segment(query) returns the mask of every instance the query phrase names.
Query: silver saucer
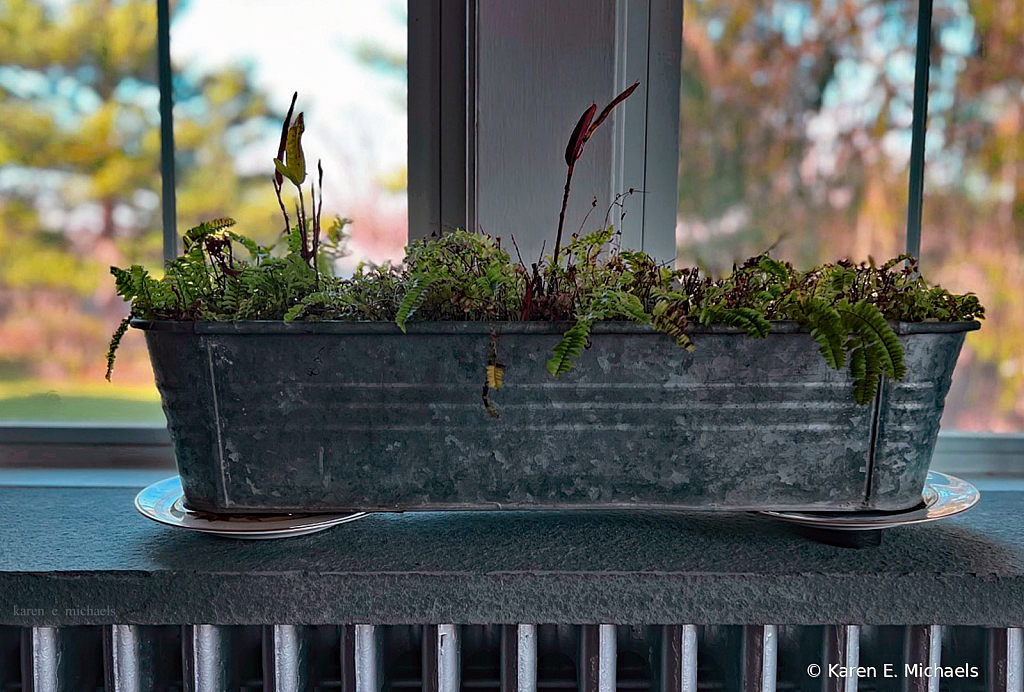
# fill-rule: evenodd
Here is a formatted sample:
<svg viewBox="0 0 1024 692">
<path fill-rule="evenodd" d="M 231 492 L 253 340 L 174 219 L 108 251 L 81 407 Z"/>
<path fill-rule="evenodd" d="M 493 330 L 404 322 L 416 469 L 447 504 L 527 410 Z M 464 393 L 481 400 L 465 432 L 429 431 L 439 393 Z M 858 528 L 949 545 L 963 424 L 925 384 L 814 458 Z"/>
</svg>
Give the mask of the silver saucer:
<svg viewBox="0 0 1024 692">
<path fill-rule="evenodd" d="M 922 506 L 899 512 L 806 512 L 764 511 L 759 514 L 810 527 L 843 531 L 860 531 L 891 528 L 934 521 L 963 513 L 979 502 L 981 493 L 970 483 L 944 473 L 929 471 L 924 489 Z"/>
<path fill-rule="evenodd" d="M 230 538 L 256 540 L 294 537 L 314 533 L 368 516 L 366 512 L 350 514 L 292 514 L 270 515 L 217 515 L 190 510 L 184 506 L 182 489 L 179 477 L 175 476 L 147 486 L 135 498 L 135 508 L 147 518 L 169 526 Z"/>
</svg>

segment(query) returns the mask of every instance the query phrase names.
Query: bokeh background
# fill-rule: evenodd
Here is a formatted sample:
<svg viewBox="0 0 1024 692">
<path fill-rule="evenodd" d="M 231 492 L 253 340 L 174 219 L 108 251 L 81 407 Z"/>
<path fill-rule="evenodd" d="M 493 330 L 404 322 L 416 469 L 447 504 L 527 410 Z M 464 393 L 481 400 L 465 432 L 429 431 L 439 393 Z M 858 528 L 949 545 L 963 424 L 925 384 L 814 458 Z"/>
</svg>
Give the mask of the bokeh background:
<svg viewBox="0 0 1024 692">
<path fill-rule="evenodd" d="M 115 295 L 107 267 L 138 262 L 159 273 L 162 263 L 155 3 L 151 0 L 0 0 L 0 421 L 163 422 L 142 337 L 128 333 L 111 384 L 104 382 L 106 342 L 127 308 Z M 763 249 L 800 266 L 839 259 L 888 259 L 904 249 L 917 3 L 880 0 L 687 0 L 685 6 L 677 261 L 719 272 Z M 406 13 L 404 0 L 366 3 L 358 0 L 180 0 L 172 4 L 178 223 L 181 230 L 210 217 L 233 215 L 244 232 L 269 242 L 281 225 L 270 179 L 280 123 L 294 90 L 307 117 L 306 156 L 324 159 L 326 219 L 336 214 L 353 219 L 343 272 L 363 261 L 398 260 L 408 232 L 406 184 Z M 1004 432 L 1024 431 L 1024 41 L 1024 7 L 1019 0 L 935 0 L 922 253 L 923 274 L 957 292 L 976 292 L 989 310 L 984 328 L 967 339 L 943 422 L 943 429 Z"/>
</svg>

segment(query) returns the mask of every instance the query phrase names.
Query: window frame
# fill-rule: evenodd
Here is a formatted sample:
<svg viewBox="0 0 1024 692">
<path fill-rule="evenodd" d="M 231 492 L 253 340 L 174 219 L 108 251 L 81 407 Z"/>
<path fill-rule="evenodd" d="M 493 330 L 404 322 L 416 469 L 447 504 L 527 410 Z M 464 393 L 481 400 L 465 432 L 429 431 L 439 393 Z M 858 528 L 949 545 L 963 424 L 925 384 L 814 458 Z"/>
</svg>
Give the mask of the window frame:
<svg viewBox="0 0 1024 692">
<path fill-rule="evenodd" d="M 479 0 L 409 0 L 409 181 L 410 238 L 420 237 L 438 228 L 476 227 L 478 190 L 476 133 L 477 123 L 477 41 Z M 168 430 L 159 425 L 61 424 L 0 421 L 0 468 L 153 468 L 174 467 Z M 933 467 L 976 476 L 1024 477 L 1024 433 L 978 433 L 944 430 L 939 435 Z M 932 0 L 917 0 L 919 6 L 906 245 L 907 252 L 919 257 L 931 33 Z M 176 219 L 169 0 L 157 0 L 159 85 L 160 89 L 163 247 L 165 260 L 176 258 L 179 248 Z M 649 18 L 679 2 L 681 19 L 681 0 L 647 0 L 648 31 L 643 48 L 649 60 L 652 51 L 661 51 L 672 36 L 668 21 L 657 24 Z M 623 25 L 639 3 L 614 0 L 618 19 Z M 661 131 L 673 126 L 670 112 L 653 127 Z M 651 151 L 645 148 L 644 168 Z M 665 98 L 665 94 L 655 93 L 653 98 Z M 664 59 L 657 69 L 665 70 Z"/>
</svg>

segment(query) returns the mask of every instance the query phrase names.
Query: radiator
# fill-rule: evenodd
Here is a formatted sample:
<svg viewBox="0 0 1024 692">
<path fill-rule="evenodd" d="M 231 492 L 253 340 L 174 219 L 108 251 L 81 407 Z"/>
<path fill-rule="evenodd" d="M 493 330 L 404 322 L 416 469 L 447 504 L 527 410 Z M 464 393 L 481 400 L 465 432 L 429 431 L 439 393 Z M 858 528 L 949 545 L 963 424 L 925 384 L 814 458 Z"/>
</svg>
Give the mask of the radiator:
<svg viewBox="0 0 1024 692">
<path fill-rule="evenodd" d="M 1021 628 L 941 627 L 663 625 L 640 626 L 588 625 L 433 625 L 381 626 L 358 624 L 333 626 L 221 626 L 209 625 L 0 628 L 0 690 L 25 692 L 140 691 L 195 692 L 285 692 L 342 690 L 359 692 L 484 690 L 526 692 L 577 690 L 587 692 L 622 690 L 767 692 L 773 690 L 836 692 L 887 690 L 1024 692 L 1024 641 Z"/>
</svg>

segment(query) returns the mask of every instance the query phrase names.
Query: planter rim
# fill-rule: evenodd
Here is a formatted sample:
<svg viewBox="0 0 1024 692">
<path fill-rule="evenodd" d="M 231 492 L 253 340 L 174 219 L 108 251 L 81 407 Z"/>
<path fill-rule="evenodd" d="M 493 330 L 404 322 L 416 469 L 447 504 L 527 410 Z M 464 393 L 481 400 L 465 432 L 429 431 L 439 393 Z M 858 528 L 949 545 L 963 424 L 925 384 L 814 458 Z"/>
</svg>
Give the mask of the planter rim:
<svg viewBox="0 0 1024 692">
<path fill-rule="evenodd" d="M 145 331 L 229 335 L 329 334 L 351 334 L 404 335 L 393 321 L 296 321 L 288 323 L 278 320 L 206 322 L 198 321 L 148 320 L 133 318 L 130 322 L 131 327 Z M 544 335 L 563 334 L 574 322 L 514 321 L 421 321 L 407 323 L 407 333 L 425 335 L 488 334 L 493 330 L 500 334 L 531 334 Z M 979 321 L 930 322 L 890 322 L 896 334 L 952 333 L 979 330 L 981 325 Z M 592 330 L 593 334 L 631 334 L 662 333 L 650 326 L 623 321 L 595 322 Z M 685 332 L 695 334 L 726 334 L 746 336 L 746 331 L 737 328 L 719 325 L 706 326 L 692 321 Z M 772 334 L 805 333 L 809 331 L 795 321 L 771 321 Z"/>
</svg>

